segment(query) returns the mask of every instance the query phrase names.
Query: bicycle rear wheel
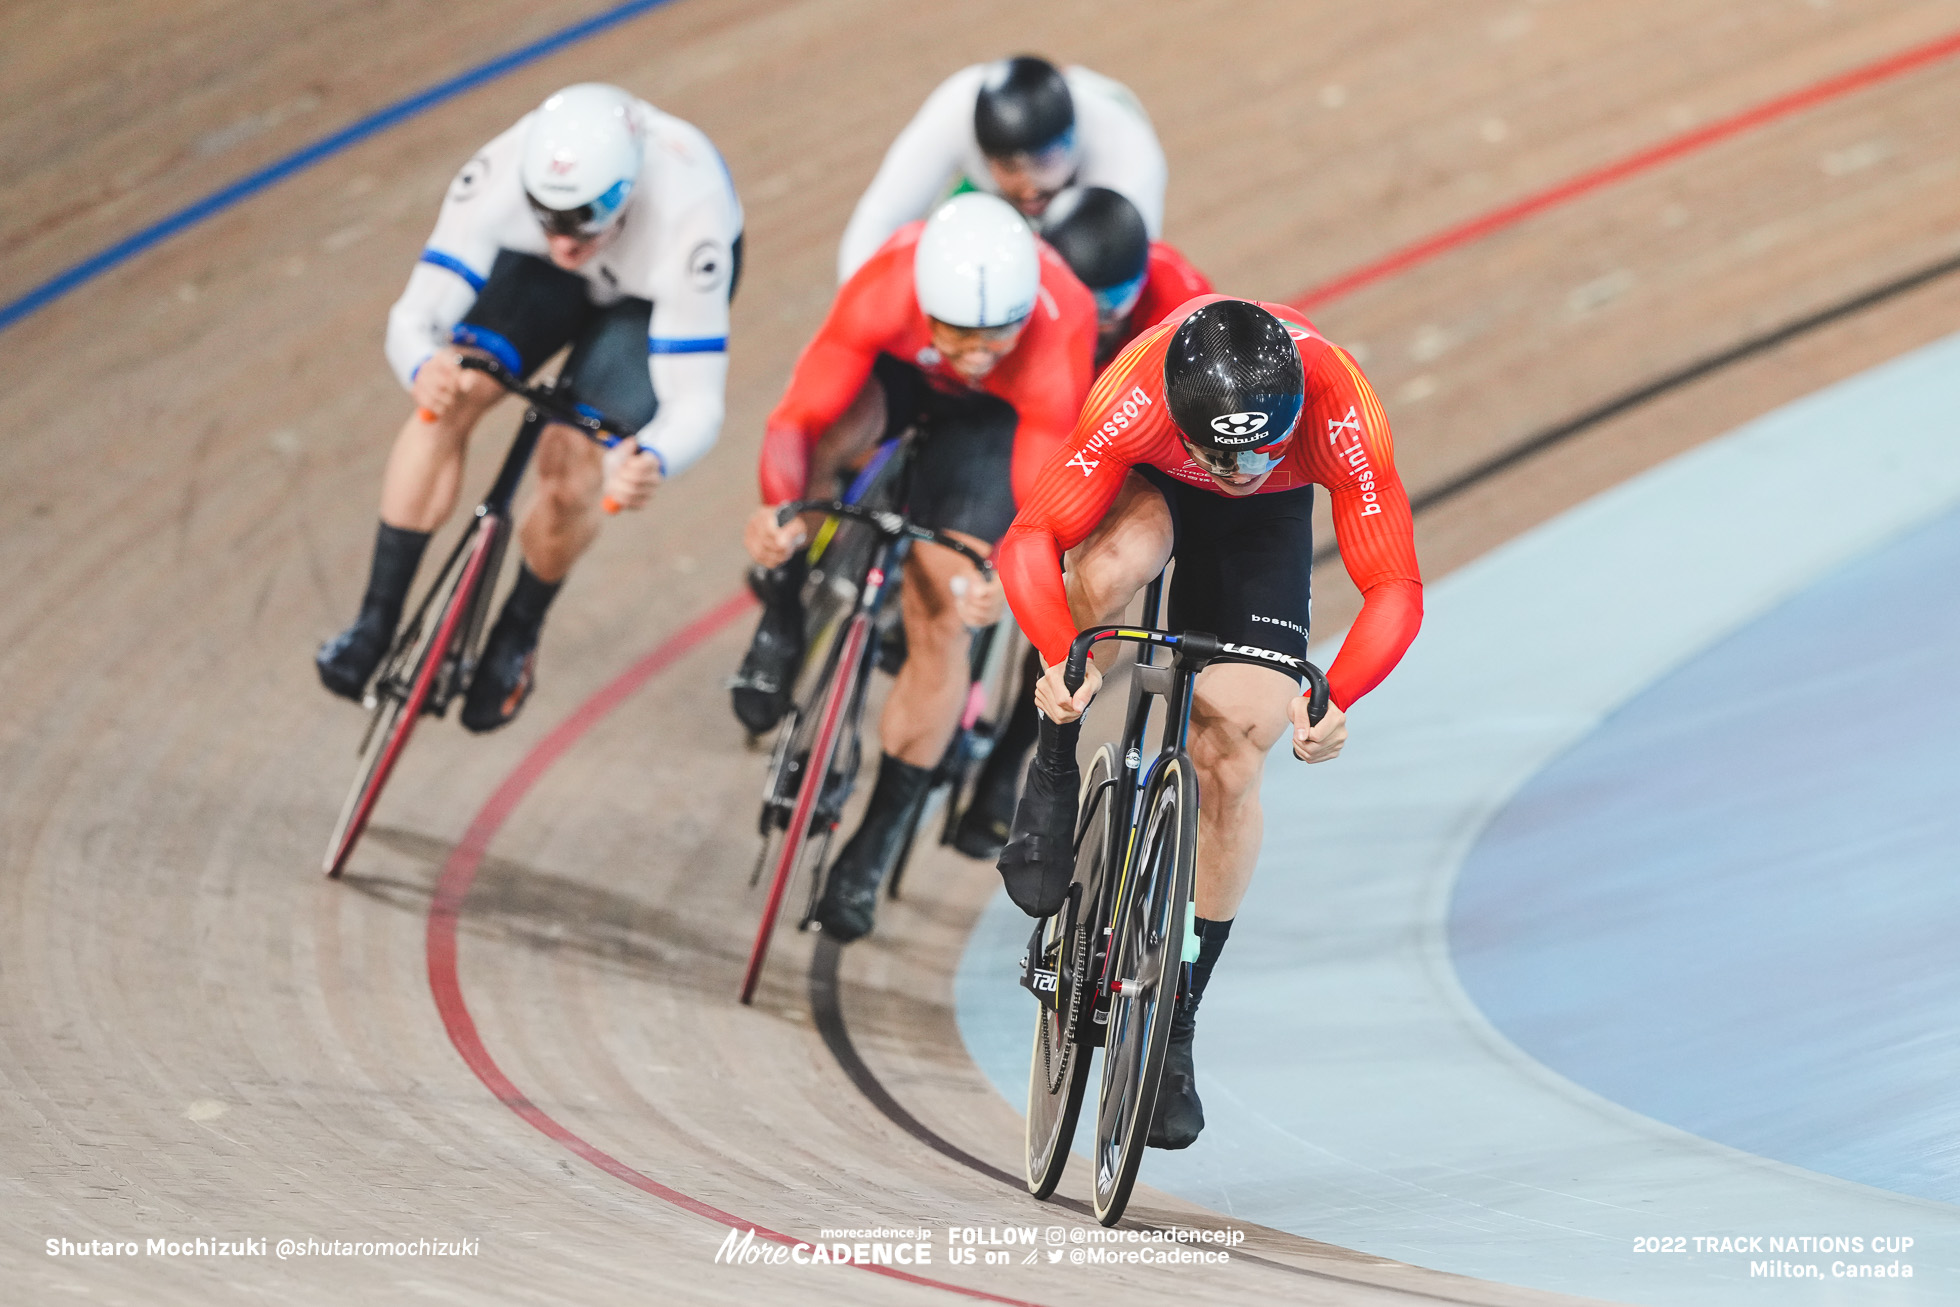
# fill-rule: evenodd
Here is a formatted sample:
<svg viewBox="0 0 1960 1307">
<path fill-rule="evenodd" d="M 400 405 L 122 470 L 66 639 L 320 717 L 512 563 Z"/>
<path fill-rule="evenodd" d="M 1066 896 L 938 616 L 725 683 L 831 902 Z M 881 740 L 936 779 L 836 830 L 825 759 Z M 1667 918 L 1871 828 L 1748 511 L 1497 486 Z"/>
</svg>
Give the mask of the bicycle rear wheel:
<svg viewBox="0 0 1960 1307">
<path fill-rule="evenodd" d="M 376 683 L 373 716 L 361 748 L 356 773 L 328 847 L 322 870 L 330 877 L 338 877 L 363 834 L 378 799 L 417 724 L 450 652 L 462 637 L 479 588 L 484 584 L 499 545 L 504 519 L 488 513 L 475 521 L 475 537 L 461 553 L 462 563 L 448 582 L 449 589 L 433 605 L 433 617 L 412 634 L 407 648 L 390 657 Z"/>
<path fill-rule="evenodd" d="M 809 844 L 812 826 L 851 703 L 856 694 L 861 663 L 868 647 L 871 617 L 861 610 L 851 619 L 814 718 L 814 731 L 794 803 L 774 859 L 775 868 L 740 989 L 740 1002 L 751 1003 L 789 884 Z"/>
<path fill-rule="evenodd" d="M 1092 964 L 1098 915 L 1098 891 L 1114 851 L 1120 849 L 1115 788 L 1120 782 L 1113 745 L 1104 743 L 1085 773 L 1079 801 L 1074 888 L 1065 910 L 1042 921 L 1030 945 L 1036 975 L 1053 974 L 1052 990 L 1037 988 L 1038 1010 L 1029 1080 L 1025 1140 L 1025 1174 L 1030 1193 L 1039 1200 L 1051 1196 L 1063 1174 L 1076 1131 L 1096 1041 L 1093 1014 L 1096 980 Z"/>
<path fill-rule="evenodd" d="M 1160 1084 L 1182 964 L 1189 901 L 1193 890 L 1197 836 L 1197 790 L 1188 757 L 1180 753 L 1159 766 L 1146 790 L 1127 880 L 1119 891 L 1112 919 L 1110 1002 L 1096 1124 L 1094 1206 L 1099 1222 L 1114 1226 L 1126 1206 L 1137 1175 Z"/>
</svg>

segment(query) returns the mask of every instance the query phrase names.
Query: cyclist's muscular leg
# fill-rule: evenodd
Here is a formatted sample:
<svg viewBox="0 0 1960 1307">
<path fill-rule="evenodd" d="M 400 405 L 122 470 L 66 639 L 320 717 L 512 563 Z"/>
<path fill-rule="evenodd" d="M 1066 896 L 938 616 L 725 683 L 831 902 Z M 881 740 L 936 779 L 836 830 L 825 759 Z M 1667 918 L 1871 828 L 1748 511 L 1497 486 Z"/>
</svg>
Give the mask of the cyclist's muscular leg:
<svg viewBox="0 0 1960 1307">
<path fill-rule="evenodd" d="M 970 637 L 955 607 L 951 584 L 957 577 L 978 583 L 974 566 L 950 550 L 920 543 L 912 549 L 906 561 L 900 599 L 908 653 L 894 683 L 881 724 L 881 740 L 885 753 L 916 767 L 935 767 L 950 743 L 966 699 Z M 984 554 L 991 548 L 986 542 L 960 532 L 947 533 Z"/>
<path fill-rule="evenodd" d="M 525 564 L 542 580 L 559 583 L 599 532 L 604 463 L 602 450 L 570 426 L 548 424 L 541 433 L 534 460 L 538 475 L 538 491 L 526 510 L 519 533 Z"/>
<path fill-rule="evenodd" d="M 1157 577 L 1169 562 L 1174 541 L 1173 521 L 1162 494 L 1136 473 L 1129 474 L 1114 505 L 1090 535 L 1068 555 L 1066 583 L 1071 615 L 1078 629 L 1119 621 L 1139 591 Z M 1107 645 L 1095 652 L 1100 664 L 1110 655 Z"/>
<path fill-rule="evenodd" d="M 537 493 L 527 508 L 519 532 L 522 560 L 517 579 L 487 640 L 464 705 L 461 721 L 466 728 L 478 732 L 496 729 L 512 720 L 533 687 L 538 641 L 545 613 L 572 564 L 596 536 L 604 462 L 598 449 L 572 428 L 552 423 L 541 432 L 535 458 L 539 476 Z"/>
<path fill-rule="evenodd" d="M 398 528 L 427 532 L 439 528 L 454 509 L 460 485 L 468 441 L 480 418 L 504 396 L 503 390 L 490 378 L 474 371 L 458 370 L 452 399 L 433 421 L 424 419 L 425 408 L 411 413 L 396 436 L 384 472 L 380 506 L 382 520 Z"/>
<path fill-rule="evenodd" d="M 448 517 L 456 501 L 468 438 L 480 417 L 503 393 L 489 378 L 457 368 L 453 352 L 424 364 L 432 379 L 426 388 L 442 412 L 425 420 L 422 408 L 409 417 L 396 437 L 384 472 L 380 508 L 380 520 L 367 588 L 356 621 L 321 646 L 314 660 L 322 682 L 332 693 L 358 701 L 394 638 L 404 604 L 430 533 Z M 439 372 L 444 379 L 438 395 L 433 378 Z"/>
<path fill-rule="evenodd" d="M 878 892 L 931 785 L 933 771 L 952 738 L 966 694 L 970 638 L 955 605 L 951 584 L 957 577 L 978 580 L 971 564 L 950 550 L 923 544 L 914 547 L 905 564 L 900 598 L 909 656 L 896 678 L 881 721 L 882 755 L 874 788 L 861 823 L 833 865 L 814 916 L 827 935 L 843 943 L 863 936 L 874 923 Z M 987 543 L 962 533 L 947 532 L 983 552 Z"/>
<path fill-rule="evenodd" d="M 1040 725 L 1043 741 L 1016 810 L 1012 833 L 997 863 L 1011 899 L 1031 916 L 1049 916 L 1063 905 L 1073 870 L 1073 836 L 1077 813 L 1079 777 L 1074 758 L 1080 723 L 1058 726 L 1045 720 Z M 1116 621 L 1134 598 L 1167 565 L 1175 540 L 1173 521 L 1163 495 L 1134 472 L 1126 480 L 1114 504 L 1094 531 L 1067 556 L 1066 583 L 1072 618 L 1078 629 Z"/>
<path fill-rule="evenodd" d="M 1152 1147 L 1176 1149 L 1190 1146 L 1204 1128 L 1204 1115 L 1196 1084 L 1194 1054 L 1196 1013 L 1256 864 L 1263 828 L 1258 785 L 1267 753 L 1290 725 L 1286 709 L 1299 690 L 1291 678 L 1269 668 L 1225 661 L 1205 668 L 1195 685 L 1188 742 L 1201 793 L 1195 898 L 1199 955 L 1185 975 L 1173 1014 L 1163 1078 L 1147 1140 Z"/>
<path fill-rule="evenodd" d="M 1195 896 L 1198 917 L 1218 922 L 1233 919 L 1251 878 L 1261 844 L 1263 817 L 1258 795 L 1265 757 L 1289 726 L 1288 707 L 1299 690 L 1293 679 L 1277 671 L 1244 663 L 1226 662 L 1211 665 L 1198 676 L 1193 699 L 1188 744 L 1202 795 Z"/>
</svg>

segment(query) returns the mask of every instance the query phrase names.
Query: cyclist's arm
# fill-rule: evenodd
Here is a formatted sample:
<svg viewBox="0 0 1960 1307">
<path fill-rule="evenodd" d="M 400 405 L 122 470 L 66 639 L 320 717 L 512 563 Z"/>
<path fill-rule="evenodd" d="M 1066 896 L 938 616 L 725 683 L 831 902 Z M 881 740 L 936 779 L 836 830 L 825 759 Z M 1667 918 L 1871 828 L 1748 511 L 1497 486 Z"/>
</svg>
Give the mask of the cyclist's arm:
<svg viewBox="0 0 1960 1307">
<path fill-rule="evenodd" d="M 842 416 L 870 376 L 879 351 L 880 325 L 915 311 L 909 277 L 898 278 L 895 272 L 909 273 L 909 249 L 899 269 L 896 256 L 883 257 L 864 267 L 841 289 L 826 320 L 797 361 L 788 389 L 766 422 L 759 472 L 763 502 L 774 505 L 803 496 L 807 482 L 810 453 L 820 436 Z"/>
<path fill-rule="evenodd" d="M 1041 328 L 1040 353 L 1017 379 L 1009 399 L 1016 411 L 1017 422 L 1011 470 L 1011 487 L 1017 505 L 1029 502 L 1040 474 L 1057 451 L 1068 445 L 1093 382 L 1097 331 L 1094 302 L 1085 288 L 1062 266 L 1060 276 L 1044 275 L 1035 310 Z M 1042 258 L 1061 267 L 1059 256 L 1043 246 Z"/>
<path fill-rule="evenodd" d="M 729 279 L 732 269 L 730 215 L 722 203 L 704 203 L 677 224 L 655 276 L 648 336 L 648 369 L 658 408 L 655 418 L 637 434 L 638 444 L 658 459 L 663 479 L 679 475 L 705 455 L 718 437 L 724 417 L 729 325 Z"/>
<path fill-rule="evenodd" d="M 1107 406 L 1096 401 L 1104 396 L 1100 386 L 1083 413 L 1072 440 L 1053 453 L 1036 478 L 1013 523 L 996 550 L 996 565 L 1008 603 L 1023 631 L 1050 667 L 1064 660 L 1077 630 L 1069 608 L 1062 566 L 1063 555 L 1089 535 L 1115 502 L 1132 464 L 1121 449 L 1101 431 Z"/>
<path fill-rule="evenodd" d="M 974 108 L 982 71 L 975 66 L 955 74 L 936 89 L 894 141 L 870 185 L 858 201 L 840 243 L 837 268 L 840 283 L 848 280 L 901 225 L 926 215 L 935 200 L 945 193 L 959 174 L 966 148 L 972 137 Z"/>
<path fill-rule="evenodd" d="M 501 247 L 500 232 L 514 220 L 529 221 L 514 165 L 519 123 L 470 159 L 451 182 L 435 226 L 400 298 L 390 310 L 384 349 L 392 369 L 405 389 L 412 389 L 415 371 L 433 353 L 450 343 L 450 332 L 474 304 Z"/>
<path fill-rule="evenodd" d="M 1317 362 L 1309 388 L 1319 386 L 1302 418 L 1299 438 L 1308 442 L 1316 479 L 1328 487 L 1337 541 L 1344 566 L 1363 596 L 1363 605 L 1328 673 L 1331 699 L 1344 711 L 1382 681 L 1400 660 L 1420 628 L 1423 610 L 1422 587 L 1413 541 L 1412 519 L 1407 497 L 1394 463 L 1392 439 L 1379 399 L 1346 352 L 1333 347 Z"/>
</svg>

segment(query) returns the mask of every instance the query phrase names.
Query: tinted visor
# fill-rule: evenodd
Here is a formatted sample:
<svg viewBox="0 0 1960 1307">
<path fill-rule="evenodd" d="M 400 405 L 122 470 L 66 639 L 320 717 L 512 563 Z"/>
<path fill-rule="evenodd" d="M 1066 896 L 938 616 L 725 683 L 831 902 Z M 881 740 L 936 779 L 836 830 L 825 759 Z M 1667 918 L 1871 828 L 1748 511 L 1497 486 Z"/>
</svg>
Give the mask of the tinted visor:
<svg viewBox="0 0 1960 1307">
<path fill-rule="evenodd" d="M 1271 471 L 1283 459 L 1291 439 L 1291 433 L 1276 441 L 1258 448 L 1222 450 L 1203 447 L 1186 440 L 1184 446 L 1194 462 L 1207 471 L 1221 477 L 1258 476 Z"/>
<path fill-rule="evenodd" d="M 1128 281 L 1101 289 L 1092 290 L 1099 317 L 1103 322 L 1112 324 L 1127 316 L 1135 307 L 1141 295 L 1148 273 L 1147 267 L 1145 272 Z"/>
<path fill-rule="evenodd" d="M 527 199 L 534 215 L 548 234 L 579 239 L 584 239 L 599 234 L 608 224 L 612 212 L 601 213 L 597 204 L 589 203 L 570 209 L 560 210 L 546 207 L 527 194 Z"/>
<path fill-rule="evenodd" d="M 542 204 L 526 189 L 526 198 L 536 218 L 548 234 L 587 240 L 601 233 L 619 216 L 633 188 L 632 178 L 621 178 L 603 193 L 587 203 L 568 209 L 555 209 Z"/>
</svg>

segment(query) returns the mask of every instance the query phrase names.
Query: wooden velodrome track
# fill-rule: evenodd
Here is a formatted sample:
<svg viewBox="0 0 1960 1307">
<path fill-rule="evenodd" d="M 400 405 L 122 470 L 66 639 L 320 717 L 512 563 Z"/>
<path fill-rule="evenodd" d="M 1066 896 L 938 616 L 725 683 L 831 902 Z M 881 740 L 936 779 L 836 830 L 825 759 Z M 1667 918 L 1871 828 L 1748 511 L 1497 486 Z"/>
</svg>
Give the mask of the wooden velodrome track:
<svg viewBox="0 0 1960 1307">
<path fill-rule="evenodd" d="M 1077 1223 L 958 1159 L 1015 1172 L 1021 1125 L 968 1062 L 950 1016 L 950 967 L 994 874 L 953 858 L 928 859 L 870 940 L 847 951 L 826 1032 L 812 1015 L 809 941 L 784 936 L 753 1011 L 732 1001 L 756 908 L 745 884 L 760 758 L 744 751 L 720 690 L 746 629 L 724 620 L 582 736 L 505 816 L 460 908 L 448 1022 L 430 995 L 431 898 L 467 826 L 524 757 L 601 686 L 733 595 L 761 418 L 830 297 L 836 235 L 891 135 L 940 75 L 968 61 L 1026 47 L 1122 78 L 1148 105 L 1173 160 L 1167 233 L 1228 291 L 1278 299 L 1610 160 L 1960 29 L 1960 3 L 1803 0 L 991 5 L 983 11 L 864 0 L 679 0 L 409 119 L 175 238 L 0 332 L 0 1229 L 0 1300 L 47 1301 L 952 1301 L 947 1291 L 865 1274 L 715 1267 L 725 1226 L 591 1164 L 594 1153 L 746 1222 L 807 1238 L 826 1226 Z M 318 690 L 307 657 L 352 610 L 366 567 L 379 465 L 405 402 L 379 357 L 380 328 L 456 165 L 560 83 L 614 80 L 704 127 L 724 149 L 749 211 L 749 263 L 736 307 L 730 416 L 719 449 L 650 511 L 610 525 L 557 606 L 544 643 L 541 688 L 513 729 L 481 741 L 445 725 L 420 734 L 344 884 L 322 883 L 316 863 L 346 780 L 358 715 Z M 1960 61 L 1885 78 L 1596 190 L 1323 304 L 1316 321 L 1359 351 L 1395 423 L 1403 474 L 1418 496 L 1618 395 L 1951 257 L 1960 246 Z M 0 15 L 0 300 L 372 110 L 595 12 L 578 2 L 65 5 L 29 0 Z M 1938 276 L 1764 348 L 1478 480 L 1419 516 L 1425 570 L 1433 578 L 1603 487 L 1791 398 L 1954 329 L 1960 276 Z M 1553 1302 L 1548 1295 L 1458 1279 L 1259 1230 L 1230 1268 L 947 1267 L 943 1235 L 930 1280 L 1029 1301 Z M 464 1258 L 54 1258 L 46 1239 L 478 1238 Z M 494 1094 L 452 1043 L 458 1002 L 510 1088 Z M 1144 1188 L 1133 1222 L 1220 1221 Z M 1339 625 L 1354 609 L 1345 578 L 1323 566 L 1318 620 Z M 471 471 L 486 479 L 514 413 L 487 426 Z M 937 1149 L 895 1125 L 860 1083 L 880 1086 Z M 534 1127 L 541 1114 L 588 1145 L 583 1158 Z M 862 1062 L 855 1082 L 837 1059 L 838 1021 Z"/>
</svg>

